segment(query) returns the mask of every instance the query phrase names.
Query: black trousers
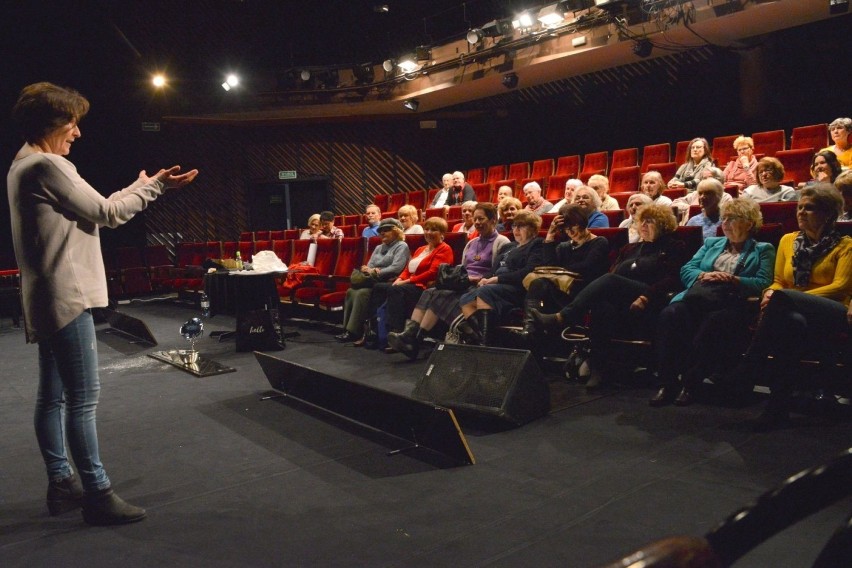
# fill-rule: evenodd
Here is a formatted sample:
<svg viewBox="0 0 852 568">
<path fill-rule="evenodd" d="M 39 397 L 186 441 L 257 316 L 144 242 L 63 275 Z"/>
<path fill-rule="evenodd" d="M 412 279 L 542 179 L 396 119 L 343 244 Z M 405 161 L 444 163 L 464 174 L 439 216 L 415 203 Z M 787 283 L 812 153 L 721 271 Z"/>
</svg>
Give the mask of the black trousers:
<svg viewBox="0 0 852 568">
<path fill-rule="evenodd" d="M 406 319 L 410 317 L 423 291 L 424 290 L 414 284 L 408 283 L 399 285 L 383 284 L 374 287 L 374 296 L 376 293 L 376 289 L 380 286 L 386 287 L 387 316 L 388 330 L 398 332 L 403 330 Z M 376 308 L 381 305 L 379 303 Z"/>
</svg>

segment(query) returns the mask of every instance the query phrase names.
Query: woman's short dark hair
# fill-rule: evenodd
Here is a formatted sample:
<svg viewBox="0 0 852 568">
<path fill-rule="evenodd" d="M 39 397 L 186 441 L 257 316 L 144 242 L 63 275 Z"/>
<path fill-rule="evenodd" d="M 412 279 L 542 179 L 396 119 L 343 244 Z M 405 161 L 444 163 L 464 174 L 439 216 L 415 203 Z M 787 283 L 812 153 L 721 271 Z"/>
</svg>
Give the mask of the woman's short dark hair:
<svg viewBox="0 0 852 568">
<path fill-rule="evenodd" d="M 35 143 L 41 140 L 52 131 L 73 122 L 78 124 L 89 110 L 89 103 L 87 99 L 74 90 L 47 82 L 39 82 L 27 86 L 23 88 L 12 111 L 12 119 L 24 140 L 29 143 Z"/>
<path fill-rule="evenodd" d="M 835 221 L 843 213 L 843 200 L 841 194 L 833 184 L 825 182 L 821 182 L 806 186 L 801 190 L 800 199 L 807 197 L 811 198 L 818 210 L 825 213 L 829 216 L 828 224 L 833 227 Z"/>
<path fill-rule="evenodd" d="M 584 209 L 576 204 L 570 203 L 561 206 L 558 212 L 563 218 L 563 228 L 566 229 L 571 226 L 576 226 L 582 230 L 588 228 L 588 215 Z"/>
<path fill-rule="evenodd" d="M 815 160 L 821 155 L 825 160 L 831 171 L 831 182 L 833 182 L 842 171 L 842 167 L 835 153 L 830 150 L 823 150 L 814 154 L 811 165 L 811 173 L 813 176 Z"/>
<path fill-rule="evenodd" d="M 435 230 L 439 231 L 442 235 L 447 233 L 448 229 L 448 224 L 443 218 L 439 217 L 429 217 L 423 224 L 423 228 L 426 230 Z"/>
<path fill-rule="evenodd" d="M 491 203 L 484 202 L 480 202 L 475 205 L 474 212 L 477 210 L 482 210 L 485 214 L 486 218 L 491 221 L 495 221 L 497 217 L 497 210 L 495 205 Z"/>
<path fill-rule="evenodd" d="M 771 157 L 763 157 L 758 162 L 756 170 L 759 186 L 760 184 L 760 174 L 764 171 L 769 171 L 775 181 L 780 181 L 784 179 L 785 171 L 783 164 L 777 158 Z"/>
</svg>

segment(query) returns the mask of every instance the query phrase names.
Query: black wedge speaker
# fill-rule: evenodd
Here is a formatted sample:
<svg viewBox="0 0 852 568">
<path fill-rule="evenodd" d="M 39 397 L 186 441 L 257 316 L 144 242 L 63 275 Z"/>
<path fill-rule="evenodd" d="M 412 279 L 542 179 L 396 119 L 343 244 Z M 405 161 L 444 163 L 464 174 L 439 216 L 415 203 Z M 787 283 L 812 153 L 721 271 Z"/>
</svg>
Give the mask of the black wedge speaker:
<svg viewBox="0 0 852 568">
<path fill-rule="evenodd" d="M 516 425 L 521 425 L 548 414 L 550 406 L 549 387 L 543 379 L 542 373 L 530 351 L 451 344 L 440 344 L 431 354 L 426 367 L 413 392 L 412 397 L 464 412 L 470 412 L 500 419 Z"/>
</svg>

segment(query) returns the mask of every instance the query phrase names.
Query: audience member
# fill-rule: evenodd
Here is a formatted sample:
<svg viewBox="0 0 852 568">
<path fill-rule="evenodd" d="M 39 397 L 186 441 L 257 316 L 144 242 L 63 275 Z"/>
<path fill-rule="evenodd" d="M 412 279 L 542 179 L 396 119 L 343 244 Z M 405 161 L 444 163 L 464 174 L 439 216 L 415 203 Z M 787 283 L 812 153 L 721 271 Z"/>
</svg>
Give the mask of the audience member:
<svg viewBox="0 0 852 568">
<path fill-rule="evenodd" d="M 621 208 L 617 200 L 608 194 L 609 190 L 609 181 L 607 177 L 599 174 L 591 175 L 587 185 L 596 191 L 600 199 L 601 203 L 599 210 L 617 210 Z"/>
<path fill-rule="evenodd" d="M 300 233 L 299 239 L 303 240 L 316 239 L 319 235 L 321 231 L 320 226 L 320 214 L 312 214 L 307 221 L 307 228 Z"/>
<path fill-rule="evenodd" d="M 688 220 L 685 226 L 697 226 L 702 228 L 703 238 L 716 237 L 717 230 L 721 223 L 720 212 L 720 204 L 725 193 L 723 184 L 714 178 L 708 178 L 699 182 L 697 191 L 698 197 L 698 203 L 701 207 L 701 212 Z"/>
<path fill-rule="evenodd" d="M 563 199 L 555 203 L 550 212 L 556 212 L 560 211 L 563 205 L 570 204 L 572 203 L 574 193 L 576 189 L 583 185 L 582 181 L 575 178 L 571 178 L 566 181 L 565 186 Z"/>
<path fill-rule="evenodd" d="M 687 192 L 685 196 L 674 199 L 671 205 L 677 216 L 681 225 L 685 225 L 689 218 L 689 210 L 692 205 L 698 204 L 698 191 Z M 715 179 L 723 184 L 723 179 L 722 170 L 715 167 L 710 167 L 705 169 L 702 175 L 702 179 Z M 733 199 L 729 193 L 724 192 L 722 196 L 721 203 L 729 201 Z"/>
<path fill-rule="evenodd" d="M 638 223 L 635 219 L 635 212 L 643 205 L 653 203 L 652 199 L 645 193 L 637 193 L 629 196 L 626 208 L 627 218 L 619 224 L 619 228 L 628 228 L 628 241 L 631 243 L 638 242 L 640 238 Z"/>
<path fill-rule="evenodd" d="M 477 235 L 476 227 L 473 220 L 473 214 L 477 205 L 477 201 L 466 201 L 461 207 L 462 221 L 453 227 L 452 232 L 466 232 L 469 240 L 475 238 Z"/>
<path fill-rule="evenodd" d="M 651 406 L 662 406 L 672 402 L 682 407 L 692 403 L 697 389 L 703 378 L 721 368 L 730 369 L 741 354 L 741 346 L 748 340 L 747 330 L 754 313 L 748 306 L 747 298 L 759 296 L 772 282 L 775 251 L 771 244 L 758 242 L 754 238 L 763 222 L 759 205 L 750 199 L 736 199 L 721 205 L 723 237 L 707 238 L 700 250 L 680 270 L 681 279 L 686 291 L 679 293 L 661 312 L 654 344 L 658 362 L 659 390 L 649 401 Z"/>
<path fill-rule="evenodd" d="M 542 196 L 542 189 L 538 183 L 534 181 L 528 183 L 524 186 L 523 191 L 527 204 L 523 210 L 535 212 L 540 215 L 549 212 L 553 205 Z"/>
<path fill-rule="evenodd" d="M 742 365 L 735 371 L 734 376 L 753 384 L 758 377 L 768 380 L 770 391 L 769 403 L 755 423 L 755 430 L 765 430 L 788 424 L 791 395 L 802 357 L 821 360 L 830 365 L 834 364 L 831 339 L 849 330 L 851 316 L 848 309 L 852 288 L 852 238 L 838 234 L 835 224 L 843 205 L 835 186 L 825 183 L 818 183 L 802 189 L 797 208 L 797 218 L 800 231 L 782 236 L 776 258 L 773 284 L 764 292 L 761 303 L 762 314 Z"/>
<path fill-rule="evenodd" d="M 850 136 L 852 136 L 852 119 L 848 118 L 837 118 L 829 124 L 829 132 L 834 144 L 821 150 L 831 150 L 837 157 L 839 162 L 843 168 L 852 168 L 852 144 L 850 144 Z"/>
<path fill-rule="evenodd" d="M 577 204 L 567 204 L 562 206 L 549 228 L 543 244 L 543 253 L 542 265 L 562 267 L 578 276 L 567 293 L 563 291 L 551 280 L 544 278 L 537 278 L 530 284 L 526 297 L 524 315 L 524 325 L 520 335 L 529 338 L 536 330 L 531 310 L 536 309 L 544 313 L 553 313 L 568 305 L 573 297 L 592 281 L 606 273 L 609 267 L 609 245 L 606 238 L 595 235 L 588 230 L 588 213 Z M 559 242 L 558 237 L 563 236 L 567 237 L 567 241 Z"/>
<path fill-rule="evenodd" d="M 843 202 L 843 210 L 840 216 L 838 217 L 838 221 L 847 222 L 852 221 L 852 171 L 845 171 L 835 179 L 835 187 L 840 191 Z"/>
<path fill-rule="evenodd" d="M 400 222 L 406 235 L 413 234 L 424 234 L 423 227 L 417 223 L 419 214 L 416 208 L 412 205 L 404 205 L 398 210 L 397 215 Z"/>
<path fill-rule="evenodd" d="M 642 177 L 639 190 L 646 195 L 656 204 L 670 206 L 673 201 L 668 197 L 663 195 L 663 191 L 667 188 L 660 172 L 651 170 L 645 173 Z"/>
<path fill-rule="evenodd" d="M 371 279 L 376 283 L 396 279 L 402 271 L 410 256 L 410 251 L 404 239 L 404 235 L 401 223 L 395 219 L 389 218 L 381 221 L 378 227 L 378 233 L 381 238 L 381 244 L 373 252 L 367 264 L 360 267 L 360 272 Z M 351 287 L 347 290 L 344 305 L 343 325 L 344 331 L 335 338 L 344 343 L 360 338 L 354 345 L 359 346 L 364 344 L 365 326 L 369 328 L 367 309 L 373 290 L 372 285 L 359 288 Z"/>
<path fill-rule="evenodd" d="M 440 321 L 450 324 L 460 315 L 459 299 L 462 292 L 432 288 L 428 288 L 420 297 L 410 317 L 401 333 L 389 333 L 388 340 L 391 347 L 401 352 L 411 359 L 416 359 L 423 336 Z M 502 248 L 510 243 L 508 238 L 496 232 L 496 207 L 489 203 L 478 203 L 474 212 L 474 222 L 479 236 L 468 242 L 463 252 L 461 264 L 465 266 L 472 286 L 476 286 L 480 279 L 491 276 L 498 267 L 496 263 Z"/>
<path fill-rule="evenodd" d="M 684 262 L 684 243 L 673 236 L 678 224 L 669 207 L 651 204 L 640 207 L 635 216 L 640 228 L 641 241 L 623 246 L 611 271 L 586 285 L 565 308 L 555 314 L 544 314 L 535 309 L 530 310 L 537 329 L 558 332 L 564 328 L 584 322 L 586 312 L 592 311 L 590 334 L 591 356 L 589 360 L 590 376 L 587 388 L 598 387 L 606 377 L 603 368 L 609 354 L 609 339 L 619 332 L 626 332 L 649 334 L 657 314 L 668 304 L 668 295 L 681 289 L 679 271 Z"/>
<path fill-rule="evenodd" d="M 753 152 L 754 147 L 754 143 L 751 137 L 740 136 L 735 139 L 733 146 L 737 153 L 737 158 L 729 162 L 723 172 L 725 185 L 736 185 L 739 192 L 745 188 L 756 184 L 757 180 L 756 176 L 757 162 Z"/>
<path fill-rule="evenodd" d="M 371 204 L 365 208 L 365 215 L 368 225 L 368 226 L 363 229 L 361 236 L 365 238 L 371 238 L 369 237 L 379 236 L 378 229 L 382 213 L 380 209 L 377 205 Z"/>
<path fill-rule="evenodd" d="M 493 337 L 497 322 L 513 309 L 521 306 L 525 293 L 522 280 L 542 261 L 542 239 L 537 236 L 541 223 L 541 218 L 537 213 L 530 211 L 520 211 L 514 216 L 512 228 L 514 242 L 513 246 L 504 246 L 499 252 L 493 275 L 481 278 L 475 287 L 464 293 L 459 301 L 464 319 L 456 326 L 466 344 L 490 346 L 494 344 Z"/>
<path fill-rule="evenodd" d="M 344 236 L 342 230 L 334 225 L 334 213 L 330 211 L 324 211 L 320 213 L 320 232 L 317 236 L 317 238 L 329 238 L 342 239 Z"/>
<path fill-rule="evenodd" d="M 449 206 L 462 204 L 469 201 L 476 201 L 475 191 L 470 184 L 466 183 L 464 173 L 457 171 L 452 174 L 452 186 L 444 205 Z"/>
<path fill-rule="evenodd" d="M 503 185 L 498 188 L 496 196 L 496 204 L 499 210 L 499 205 L 502 201 L 504 199 L 508 197 L 514 197 L 514 193 L 511 187 L 506 185 Z"/>
<path fill-rule="evenodd" d="M 454 261 L 452 248 L 443 240 L 448 228 L 445 220 L 439 217 L 431 217 L 425 221 L 423 226 L 426 244 L 416 250 L 400 275 L 392 284 L 379 284 L 374 287 L 374 294 L 378 294 L 372 303 L 367 317 L 375 317 L 376 311 L 381 304 L 378 300 L 383 297 L 387 298 L 386 313 L 388 331 L 398 332 L 403 330 L 405 319 L 413 310 L 424 290 L 434 285 L 437 275 L 439 265 L 444 263 L 452 264 Z"/>
<path fill-rule="evenodd" d="M 430 204 L 430 208 L 441 207 L 445 205 L 453 185 L 453 176 L 449 173 L 445 173 L 442 177 L 442 188 L 438 191 Z"/>
<path fill-rule="evenodd" d="M 742 196 L 747 197 L 757 202 L 795 201 L 798 197 L 796 190 L 792 187 L 780 183 L 785 174 L 784 165 L 774 157 L 765 157 L 758 161 L 756 171 L 757 183 L 746 188 L 741 192 Z"/>
<path fill-rule="evenodd" d="M 842 168 L 836 154 L 830 150 L 823 150 L 813 155 L 810 171 L 812 179 L 805 183 L 799 183 L 799 189 L 808 185 L 812 185 L 818 183 L 833 183 L 842 170 Z"/>
<path fill-rule="evenodd" d="M 588 216 L 588 228 L 609 228 L 609 221 L 607 216 L 599 211 L 600 203 L 600 198 L 595 190 L 587 186 L 583 185 L 575 190 L 573 198 L 573 203 L 581 207 Z"/>
<path fill-rule="evenodd" d="M 499 217 L 501 220 L 497 225 L 496 230 L 500 233 L 508 232 L 512 230 L 512 223 L 516 214 L 523 209 L 522 203 L 517 199 L 513 197 L 508 197 L 510 198 L 503 199 L 498 206 Z"/>
<path fill-rule="evenodd" d="M 703 174 L 705 169 L 713 166 L 709 145 L 706 139 L 698 137 L 692 140 L 689 147 L 689 156 L 686 162 L 679 167 L 674 177 L 668 183 L 668 187 L 672 189 L 685 188 L 688 193 L 695 191 L 699 182 L 704 178 Z"/>
</svg>

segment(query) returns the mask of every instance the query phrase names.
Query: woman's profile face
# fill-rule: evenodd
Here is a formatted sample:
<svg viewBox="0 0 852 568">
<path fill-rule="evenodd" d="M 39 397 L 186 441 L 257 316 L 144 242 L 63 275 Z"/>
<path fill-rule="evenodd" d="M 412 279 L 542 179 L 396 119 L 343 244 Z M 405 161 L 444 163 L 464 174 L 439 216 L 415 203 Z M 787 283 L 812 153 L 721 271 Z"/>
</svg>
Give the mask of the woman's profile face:
<svg viewBox="0 0 852 568">
<path fill-rule="evenodd" d="M 76 123 L 73 121 L 65 125 L 57 128 L 48 133 L 41 142 L 40 145 L 46 146 L 49 153 L 65 156 L 70 153 L 71 144 L 82 135 Z"/>
<path fill-rule="evenodd" d="M 841 125 L 836 125 L 830 129 L 830 134 L 833 142 L 838 145 L 842 146 L 846 146 L 848 142 L 849 135 L 849 131 Z"/>
<path fill-rule="evenodd" d="M 311 231 L 315 231 L 319 230 L 320 224 L 320 223 L 319 219 L 315 218 L 309 222 L 309 228 Z"/>
<path fill-rule="evenodd" d="M 811 196 L 804 196 L 798 201 L 797 210 L 797 218 L 799 229 L 807 233 L 821 235 L 824 228 L 830 219 L 829 215 L 819 209 L 816 203 Z"/>
</svg>

